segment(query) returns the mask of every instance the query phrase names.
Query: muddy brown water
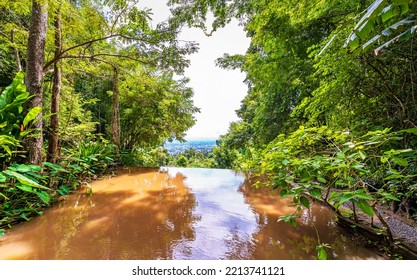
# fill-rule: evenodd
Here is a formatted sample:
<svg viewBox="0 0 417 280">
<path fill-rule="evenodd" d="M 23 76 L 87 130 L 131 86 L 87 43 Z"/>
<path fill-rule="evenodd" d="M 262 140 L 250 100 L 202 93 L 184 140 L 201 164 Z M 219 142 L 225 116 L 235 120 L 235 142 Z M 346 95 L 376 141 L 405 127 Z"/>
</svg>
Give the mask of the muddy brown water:
<svg viewBox="0 0 417 280">
<path fill-rule="evenodd" d="M 125 169 L 124 174 L 91 183 L 93 195 L 88 195 L 82 192 L 67 197 L 65 201 L 45 211 L 43 215 L 7 231 L 5 236 L 0 238 L 0 259 L 109 259 L 113 260 L 128 259 L 278 259 L 315 259 L 317 242 L 316 226 L 322 242 L 331 244 L 332 248 L 328 250 L 330 259 L 379 259 L 383 258 L 380 254 L 351 241 L 342 229 L 337 226 L 331 213 L 324 206 L 314 205 L 310 212 L 304 211 L 296 228 L 285 222 L 277 222 L 278 217 L 294 211 L 288 200 L 279 198 L 277 194 L 266 188 L 253 188 L 254 181 L 246 174 L 218 169 L 165 168 L 157 169 L 135 169 Z"/>
</svg>

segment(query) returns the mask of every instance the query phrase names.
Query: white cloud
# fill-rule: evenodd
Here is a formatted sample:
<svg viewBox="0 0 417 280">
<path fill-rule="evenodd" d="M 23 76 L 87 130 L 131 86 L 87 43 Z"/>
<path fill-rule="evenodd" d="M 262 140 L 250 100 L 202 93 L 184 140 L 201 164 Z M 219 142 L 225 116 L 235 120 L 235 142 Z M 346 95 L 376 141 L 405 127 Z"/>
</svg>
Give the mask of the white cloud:
<svg viewBox="0 0 417 280">
<path fill-rule="evenodd" d="M 186 76 L 191 79 L 189 86 L 194 89 L 194 104 L 201 109 L 201 114 L 196 114 L 197 124 L 187 132 L 187 139 L 206 138 L 218 138 L 219 135 L 226 133 L 230 122 L 235 121 L 238 119 L 234 111 L 240 107 L 240 102 L 246 94 L 247 88 L 243 82 L 245 75 L 237 70 L 233 71 L 229 71 L 221 69 L 215 66 L 215 60 L 220 57 L 225 53 L 236 54 L 244 54 L 249 45 L 250 40 L 246 37 L 242 27 L 238 25 L 236 21 L 232 21 L 228 26 L 216 32 L 210 37 L 205 36 L 201 30 L 195 29 L 184 29 L 180 37 L 183 40 L 195 41 L 199 43 L 200 48 L 199 52 L 190 56 L 191 65 L 186 71 Z M 165 5 L 165 1 L 144 0 L 139 3 L 143 7 L 147 7 L 152 8 L 154 14 L 153 18 L 157 22 L 164 20 L 169 17 L 169 10 Z"/>
</svg>

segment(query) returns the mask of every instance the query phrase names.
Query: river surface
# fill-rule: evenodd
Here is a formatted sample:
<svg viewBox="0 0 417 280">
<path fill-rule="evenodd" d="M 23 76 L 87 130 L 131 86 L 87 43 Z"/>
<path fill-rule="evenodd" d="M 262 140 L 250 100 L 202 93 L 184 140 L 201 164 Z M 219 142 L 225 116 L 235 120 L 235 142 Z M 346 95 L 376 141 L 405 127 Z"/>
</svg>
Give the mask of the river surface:
<svg viewBox="0 0 417 280">
<path fill-rule="evenodd" d="M 93 195 L 88 195 L 83 191 L 67 197 L 65 201 L 45 211 L 43 215 L 7 231 L 5 236 L 0 238 L 0 259 L 109 259 L 113 260 L 134 259 L 194 259 L 316 259 L 317 234 L 315 226 L 322 242 L 331 244 L 332 248 L 328 250 L 329 259 L 382 259 L 381 255 L 350 240 L 341 228 L 336 225 L 333 215 L 324 206 L 314 205 L 311 211 L 304 211 L 295 228 L 284 222 L 277 222 L 277 217 L 294 212 L 289 200 L 280 198 L 276 193 L 265 187 L 253 188 L 254 180 L 247 174 L 218 169 L 167 168 L 156 169 L 131 168 L 124 170 L 122 174 L 97 181 L 91 184 Z"/>
</svg>

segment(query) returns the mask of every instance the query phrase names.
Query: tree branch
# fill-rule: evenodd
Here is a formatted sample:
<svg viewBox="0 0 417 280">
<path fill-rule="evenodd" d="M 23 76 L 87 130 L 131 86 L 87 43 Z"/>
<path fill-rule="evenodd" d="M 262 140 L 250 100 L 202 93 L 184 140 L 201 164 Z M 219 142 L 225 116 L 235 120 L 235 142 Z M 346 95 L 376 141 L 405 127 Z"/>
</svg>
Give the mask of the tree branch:
<svg viewBox="0 0 417 280">
<path fill-rule="evenodd" d="M 48 61 L 44 66 L 44 71 L 45 71 L 57 61 L 63 58 L 77 58 L 77 57 L 69 56 L 64 56 L 62 55 L 66 53 L 77 48 L 82 47 L 88 45 L 88 47 L 92 44 L 96 42 L 105 40 L 116 37 L 120 37 L 126 39 L 134 41 L 147 41 L 142 38 L 134 37 L 122 34 L 116 33 L 117 34 L 113 34 L 103 37 L 94 39 L 75 45 L 68 48 L 62 51 L 59 55 L 60 56 L 55 56 L 52 60 Z M 107 56 L 115 56 L 122 57 L 119 55 L 113 55 L 107 54 Z M 144 62 L 139 60 L 138 60 L 140 62 Z M 99 55 L 103 55 L 104 54 L 99 54 Z M 82 57 L 78 57 L 79 58 L 84 58 Z M 97 56 L 97 55 L 93 55 L 93 56 Z"/>
<path fill-rule="evenodd" d="M 98 58 L 101 57 L 116 57 L 130 60 L 139 62 L 145 64 L 154 64 L 157 59 L 149 60 L 144 60 L 125 55 L 114 54 L 98 53 L 100 54 L 88 55 L 71 55 L 61 56 L 60 59 L 65 59 L 69 58 L 78 59 L 91 59 L 98 60 L 104 62 L 108 62 L 106 61 Z"/>
</svg>

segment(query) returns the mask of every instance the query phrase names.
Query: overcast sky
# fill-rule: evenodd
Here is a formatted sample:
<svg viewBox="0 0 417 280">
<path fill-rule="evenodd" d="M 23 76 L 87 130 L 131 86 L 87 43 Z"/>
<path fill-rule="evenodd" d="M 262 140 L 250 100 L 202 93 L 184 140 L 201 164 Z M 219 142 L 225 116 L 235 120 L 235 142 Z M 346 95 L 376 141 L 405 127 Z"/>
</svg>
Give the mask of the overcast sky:
<svg viewBox="0 0 417 280">
<path fill-rule="evenodd" d="M 226 27 L 220 30 L 215 33 L 210 37 L 205 36 L 201 30 L 195 29 L 185 29 L 180 37 L 183 40 L 195 41 L 199 43 L 199 52 L 190 56 L 191 66 L 186 70 L 185 75 L 191 79 L 189 86 L 194 89 L 194 103 L 201 111 L 196 117 L 197 121 L 196 125 L 187 132 L 187 139 L 213 138 L 216 139 L 222 134 L 226 133 L 230 122 L 235 121 L 238 119 L 234 111 L 240 107 L 240 103 L 247 91 L 247 87 L 243 82 L 245 75 L 238 70 L 233 70 L 229 71 L 221 69 L 215 66 L 215 60 L 220 57 L 225 53 L 234 54 L 244 54 L 249 45 L 250 40 L 246 37 L 242 27 L 238 26 L 237 22 L 233 22 Z M 140 5 L 143 7 L 148 7 L 152 9 L 154 14 L 153 19 L 157 22 L 167 19 L 169 15 L 169 10 L 166 6 L 166 0 L 142 0 Z"/>
</svg>

